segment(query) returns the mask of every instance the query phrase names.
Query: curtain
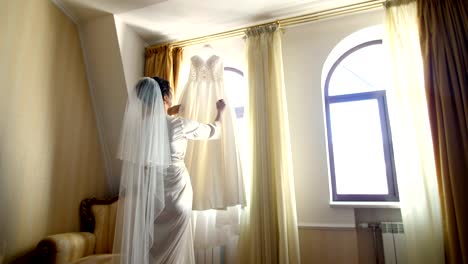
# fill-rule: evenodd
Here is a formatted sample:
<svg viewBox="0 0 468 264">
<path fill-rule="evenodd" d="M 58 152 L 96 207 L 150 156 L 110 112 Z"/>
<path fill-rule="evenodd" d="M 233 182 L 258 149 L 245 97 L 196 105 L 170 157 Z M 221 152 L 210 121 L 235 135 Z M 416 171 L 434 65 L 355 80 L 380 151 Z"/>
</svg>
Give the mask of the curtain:
<svg viewBox="0 0 468 264">
<path fill-rule="evenodd" d="M 442 209 L 446 256 L 449 263 L 468 263 L 468 226 L 468 201 L 466 194 L 468 187 L 468 6 L 466 0 L 427 0 L 418 2 L 418 12 L 420 29 L 421 47 L 423 54 L 427 99 L 435 153 L 436 165 Z"/>
<path fill-rule="evenodd" d="M 249 136 L 250 154 L 248 168 L 251 174 L 251 182 L 245 185 L 251 186 L 251 191 L 247 190 L 249 198 L 248 205 L 244 216 L 239 244 L 239 263 L 273 264 L 278 263 L 300 263 L 297 221 L 291 149 L 285 87 L 284 83 L 281 41 L 281 34 L 276 23 L 267 26 L 255 27 L 248 30 L 246 39 L 248 70 L 249 98 L 249 108 L 248 113 L 250 129 Z"/>
<path fill-rule="evenodd" d="M 431 134 L 427 108 L 421 52 L 419 44 L 416 1 L 395 1 L 386 9 L 385 34 L 384 45 L 388 45 L 390 58 L 390 78 L 394 83 L 388 91 L 390 118 L 392 128 L 395 159 L 401 211 L 407 240 L 408 263 L 416 264 L 423 263 L 443 263 L 444 259 L 441 214 Z"/>
<path fill-rule="evenodd" d="M 172 88 L 174 97 L 175 97 L 177 90 L 178 81 L 180 68 L 182 62 L 183 54 L 183 49 L 179 47 L 174 48 L 170 46 L 166 45 L 161 47 L 151 48 L 147 48 L 146 53 L 145 70 L 144 75 L 147 77 L 152 77 L 156 76 L 165 79 L 169 81 Z"/>
</svg>

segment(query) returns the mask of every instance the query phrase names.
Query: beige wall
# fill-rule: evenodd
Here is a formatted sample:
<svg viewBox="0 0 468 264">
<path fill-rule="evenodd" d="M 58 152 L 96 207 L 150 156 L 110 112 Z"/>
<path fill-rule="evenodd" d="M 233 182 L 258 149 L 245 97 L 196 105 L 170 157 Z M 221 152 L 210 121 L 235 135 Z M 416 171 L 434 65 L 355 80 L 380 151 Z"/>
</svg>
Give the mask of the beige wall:
<svg viewBox="0 0 468 264">
<path fill-rule="evenodd" d="M 299 233 L 301 256 L 301 263 L 307 264 L 311 263 L 330 264 L 355 264 L 359 263 L 359 259 L 357 239 L 357 234 L 355 228 L 333 228 L 301 227 L 299 229 Z"/>
<path fill-rule="evenodd" d="M 53 4 L 47 0 L 0 0 L 0 241 L 7 242 L 7 261 L 33 248 L 46 235 L 59 232 L 79 230 L 78 211 L 80 200 L 91 195 L 104 196 L 108 193 L 100 145 L 86 77 L 78 31 L 75 25 Z"/>
<path fill-rule="evenodd" d="M 117 159 L 117 151 L 120 138 L 121 125 L 126 104 L 127 96 L 127 91 L 124 70 L 115 23 L 113 15 L 106 15 L 90 21 L 85 22 L 79 25 L 80 35 L 84 49 L 84 56 L 87 69 L 87 74 L 90 84 L 100 131 L 102 135 L 102 145 L 104 149 L 107 166 L 107 173 L 109 185 L 112 193 L 118 194 L 121 165 L 121 161 Z M 135 55 L 139 51 L 134 51 Z"/>
<path fill-rule="evenodd" d="M 329 264 L 376 264 L 376 247 L 378 248 L 378 252 L 379 263 L 384 263 L 383 248 L 380 230 L 375 232 L 375 240 L 371 229 L 366 228 L 364 229 L 346 228 L 320 227 L 299 227 L 299 233 L 301 256 L 301 263 L 306 264 L 312 263 Z"/>
<path fill-rule="evenodd" d="M 128 25 L 120 19 L 118 15 L 114 15 L 115 24 L 123 67 L 126 84 L 128 90 L 132 89 L 140 78 L 144 75 L 145 56 L 145 47 L 149 45 Z"/>
</svg>

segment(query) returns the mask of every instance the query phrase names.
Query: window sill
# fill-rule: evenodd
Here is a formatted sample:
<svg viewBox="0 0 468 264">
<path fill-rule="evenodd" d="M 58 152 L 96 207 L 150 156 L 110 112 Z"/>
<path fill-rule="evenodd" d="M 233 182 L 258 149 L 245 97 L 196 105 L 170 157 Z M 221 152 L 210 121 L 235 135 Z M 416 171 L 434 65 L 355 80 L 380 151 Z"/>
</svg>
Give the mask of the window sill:
<svg viewBox="0 0 468 264">
<path fill-rule="evenodd" d="M 400 208 L 400 203 L 398 202 L 341 202 L 333 201 L 329 203 L 329 206 L 333 208 Z"/>
</svg>

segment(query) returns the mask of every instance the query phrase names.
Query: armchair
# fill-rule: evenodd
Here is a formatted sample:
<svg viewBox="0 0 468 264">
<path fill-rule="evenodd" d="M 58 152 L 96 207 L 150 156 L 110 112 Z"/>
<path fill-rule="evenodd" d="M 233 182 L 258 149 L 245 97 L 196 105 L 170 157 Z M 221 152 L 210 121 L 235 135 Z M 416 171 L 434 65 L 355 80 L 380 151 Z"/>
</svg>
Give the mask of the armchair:
<svg viewBox="0 0 468 264">
<path fill-rule="evenodd" d="M 40 241 L 35 250 L 34 259 L 34 263 L 75 264 L 86 264 L 91 263 L 98 264 L 111 263 L 115 224 L 116 218 L 118 197 L 104 200 L 93 198 L 83 200 L 80 205 L 80 212 L 81 232 L 74 232 L 58 234 L 49 236 Z"/>
</svg>

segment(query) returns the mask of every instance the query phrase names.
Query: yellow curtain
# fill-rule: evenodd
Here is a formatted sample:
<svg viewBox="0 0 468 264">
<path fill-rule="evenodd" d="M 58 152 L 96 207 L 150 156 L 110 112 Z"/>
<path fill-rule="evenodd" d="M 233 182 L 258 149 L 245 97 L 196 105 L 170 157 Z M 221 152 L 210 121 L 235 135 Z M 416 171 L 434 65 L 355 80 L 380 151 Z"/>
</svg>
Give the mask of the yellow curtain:
<svg viewBox="0 0 468 264">
<path fill-rule="evenodd" d="M 178 81 L 180 72 L 180 68 L 182 63 L 183 57 L 183 48 L 179 47 L 175 47 L 177 48 L 173 48 L 172 52 L 173 68 L 173 86 L 174 92 L 173 94 L 175 98 L 176 94 L 178 87 Z"/>
<path fill-rule="evenodd" d="M 296 208 L 289 128 L 284 80 L 281 41 L 281 36 L 277 24 L 249 29 L 247 35 L 247 49 L 249 96 L 249 109 L 248 113 L 250 128 L 249 135 L 250 145 L 248 170 L 251 174 L 251 189 L 247 191 L 249 198 L 248 204 L 243 221 L 239 244 L 239 263 L 253 264 L 300 263 Z"/>
<path fill-rule="evenodd" d="M 436 263 L 440 264 L 444 262 L 443 234 L 440 203 L 438 193 L 436 170 L 429 118 L 424 83 L 423 64 L 420 45 L 416 2 L 409 0 L 394 0 L 386 7 L 385 30 L 384 43 L 390 51 L 391 65 L 389 69 L 390 77 L 393 85 L 387 90 L 393 138 L 393 144 L 400 199 L 400 207 L 406 235 L 407 263 L 416 264 Z"/>
<path fill-rule="evenodd" d="M 466 195 L 468 188 L 468 6 L 466 0 L 418 0 L 418 6 L 421 46 L 423 53 L 424 67 L 428 105 L 434 146 L 437 173 L 442 210 L 446 256 L 448 263 L 468 263 L 468 199 Z"/>
<path fill-rule="evenodd" d="M 177 90 L 178 80 L 180 68 L 183 56 L 183 49 L 179 47 L 174 48 L 168 45 L 155 48 L 147 48 L 146 53 L 145 70 L 144 75 L 148 77 L 152 77 L 156 76 L 168 80 L 173 90 L 173 95 L 175 95 Z"/>
</svg>

